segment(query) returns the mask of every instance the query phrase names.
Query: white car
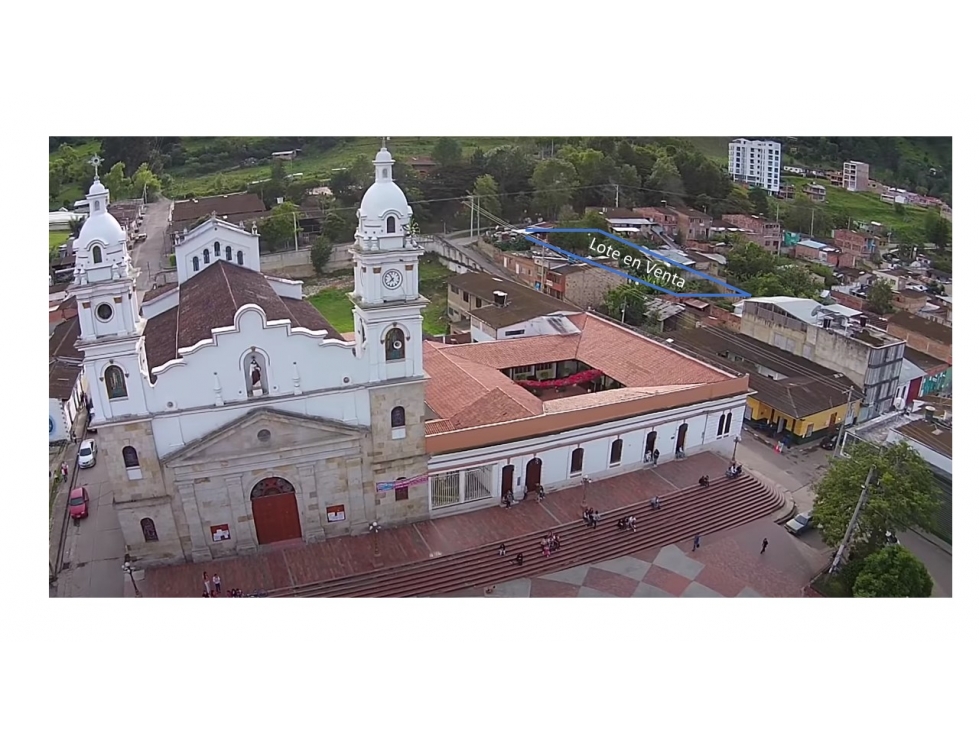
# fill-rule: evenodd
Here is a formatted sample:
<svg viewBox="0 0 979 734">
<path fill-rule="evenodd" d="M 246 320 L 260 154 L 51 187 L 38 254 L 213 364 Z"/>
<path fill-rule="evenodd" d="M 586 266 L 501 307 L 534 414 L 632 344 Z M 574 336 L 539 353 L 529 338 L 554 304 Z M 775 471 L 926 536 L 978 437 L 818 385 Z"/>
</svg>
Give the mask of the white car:
<svg viewBox="0 0 979 734">
<path fill-rule="evenodd" d="M 808 529 L 812 526 L 811 512 L 807 512 L 796 515 L 797 516 L 785 523 L 785 527 L 788 532 L 794 535 L 798 535 Z"/>
<path fill-rule="evenodd" d="M 82 469 L 94 467 L 96 463 L 97 448 L 94 440 L 88 439 L 81 442 L 78 454 L 78 466 Z"/>
</svg>

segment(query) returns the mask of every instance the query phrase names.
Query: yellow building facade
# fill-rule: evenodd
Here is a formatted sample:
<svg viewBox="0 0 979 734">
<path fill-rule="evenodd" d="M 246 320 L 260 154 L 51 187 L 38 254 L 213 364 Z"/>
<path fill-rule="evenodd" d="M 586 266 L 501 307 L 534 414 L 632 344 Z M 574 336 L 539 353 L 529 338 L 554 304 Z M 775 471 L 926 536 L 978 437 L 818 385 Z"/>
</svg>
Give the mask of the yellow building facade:
<svg viewBox="0 0 979 734">
<path fill-rule="evenodd" d="M 779 432 L 786 431 L 802 441 L 811 438 L 815 435 L 825 435 L 831 426 L 838 426 L 848 414 L 846 403 L 828 410 L 802 417 L 794 417 L 776 409 L 759 401 L 751 395 L 747 399 L 747 406 L 750 411 L 749 419 L 753 421 L 767 421 L 777 426 Z M 850 415 L 858 415 L 860 407 L 860 401 L 853 401 L 850 405 Z"/>
</svg>

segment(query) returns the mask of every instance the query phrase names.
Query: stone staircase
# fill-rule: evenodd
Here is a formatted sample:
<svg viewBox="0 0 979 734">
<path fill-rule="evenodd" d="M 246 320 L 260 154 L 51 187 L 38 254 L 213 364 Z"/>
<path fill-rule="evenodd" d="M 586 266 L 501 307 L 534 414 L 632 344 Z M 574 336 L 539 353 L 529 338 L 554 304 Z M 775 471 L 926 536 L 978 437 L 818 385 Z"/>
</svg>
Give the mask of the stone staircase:
<svg viewBox="0 0 979 734">
<path fill-rule="evenodd" d="M 507 556 L 498 557 L 498 544 L 487 545 L 448 555 L 323 582 L 275 590 L 268 595 L 274 597 L 430 597 L 476 587 L 488 587 L 514 579 L 540 576 L 573 567 L 628 555 L 644 549 L 691 541 L 695 534 L 705 535 L 760 519 L 780 509 L 785 501 L 782 493 L 765 486 L 747 473 L 735 479 L 726 478 L 713 482 L 709 488 L 690 487 L 662 497 L 660 510 L 652 510 L 648 500 L 604 513 L 597 528 L 589 528 L 582 520 L 506 540 Z M 550 531 L 559 533 L 562 547 L 548 558 L 543 557 L 540 547 L 541 538 Z M 637 516 L 637 533 L 617 528 L 616 521 L 630 515 Z M 525 563 L 518 568 L 512 561 L 522 551 Z"/>
</svg>

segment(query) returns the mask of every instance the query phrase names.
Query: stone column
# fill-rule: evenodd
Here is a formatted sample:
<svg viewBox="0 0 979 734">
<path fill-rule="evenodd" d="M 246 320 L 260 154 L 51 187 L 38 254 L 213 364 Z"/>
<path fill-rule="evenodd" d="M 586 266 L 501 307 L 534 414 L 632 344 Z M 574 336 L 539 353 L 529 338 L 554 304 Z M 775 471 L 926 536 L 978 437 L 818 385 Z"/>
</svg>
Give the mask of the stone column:
<svg viewBox="0 0 979 734">
<path fill-rule="evenodd" d="M 196 499 L 193 481 L 177 481 L 176 485 L 188 524 L 192 542 L 192 558 L 194 562 L 200 562 L 212 560 L 212 554 L 206 541 L 206 537 Z"/>
<path fill-rule="evenodd" d="M 230 505 L 234 519 L 235 534 L 234 538 L 236 550 L 240 552 L 246 552 L 254 550 L 257 546 L 254 529 L 254 523 L 247 518 L 250 513 L 250 500 L 246 498 L 242 475 L 235 475 L 226 478 L 226 484 Z"/>
<path fill-rule="evenodd" d="M 308 543 L 325 539 L 326 534 L 322 524 L 320 509 L 321 500 L 321 493 L 317 485 L 315 467 L 314 463 L 308 463 L 297 466 L 299 478 L 298 502 L 304 538 Z"/>
</svg>

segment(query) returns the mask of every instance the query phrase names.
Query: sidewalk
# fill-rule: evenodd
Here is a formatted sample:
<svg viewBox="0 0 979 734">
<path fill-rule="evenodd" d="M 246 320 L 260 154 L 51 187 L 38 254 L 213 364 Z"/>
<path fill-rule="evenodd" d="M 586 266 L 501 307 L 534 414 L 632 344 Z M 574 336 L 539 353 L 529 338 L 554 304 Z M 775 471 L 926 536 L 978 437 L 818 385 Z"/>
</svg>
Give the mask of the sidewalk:
<svg viewBox="0 0 979 734">
<path fill-rule="evenodd" d="M 712 453 L 702 453 L 679 461 L 593 482 L 586 488 L 578 486 L 548 494 L 543 502 L 523 501 L 508 509 L 494 507 L 383 530 L 378 537 L 381 567 L 406 564 L 508 540 L 579 520 L 583 503 L 603 512 L 644 501 L 655 495 L 665 496 L 681 488 L 695 485 L 701 475 L 721 476 L 729 464 L 728 460 Z M 312 544 L 290 541 L 286 546 L 261 548 L 255 555 L 235 557 L 199 564 L 188 564 L 147 569 L 145 581 L 139 586 L 146 597 L 199 597 L 202 574 L 218 572 L 227 588 L 239 588 L 247 592 L 288 588 L 377 570 L 372 536 L 363 534 L 336 538 Z"/>
<path fill-rule="evenodd" d="M 798 512 L 805 512 L 812 509 L 814 498 L 812 487 L 825 473 L 831 459 L 831 453 L 815 447 L 808 449 L 793 448 L 791 454 L 780 454 L 775 451 L 765 437 L 758 435 L 747 429 L 742 434 L 742 440 L 737 449 L 737 460 L 760 479 L 782 490 L 795 505 Z"/>
</svg>

